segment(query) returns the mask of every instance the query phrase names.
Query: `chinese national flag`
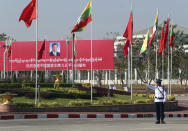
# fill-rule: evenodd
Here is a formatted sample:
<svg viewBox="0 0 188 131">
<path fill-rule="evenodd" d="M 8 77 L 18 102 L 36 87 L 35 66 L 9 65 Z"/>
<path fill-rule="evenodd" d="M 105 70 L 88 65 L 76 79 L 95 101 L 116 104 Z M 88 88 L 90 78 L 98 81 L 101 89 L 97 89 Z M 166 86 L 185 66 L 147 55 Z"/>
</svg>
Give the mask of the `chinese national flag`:
<svg viewBox="0 0 188 131">
<path fill-rule="evenodd" d="M 126 59 L 127 57 L 127 53 L 129 45 L 130 44 L 132 44 L 132 40 L 133 30 L 133 20 L 132 9 L 131 11 L 129 21 L 126 29 L 124 33 L 123 37 L 127 38 L 126 42 L 124 46 L 124 53 Z"/>
<path fill-rule="evenodd" d="M 163 43 L 164 39 L 164 29 L 162 28 L 161 38 L 160 43 L 159 52 L 158 50 L 159 55 L 161 55 L 163 50 L 164 50 L 164 41 Z"/>
<path fill-rule="evenodd" d="M 33 20 L 37 18 L 37 0 L 32 0 L 29 4 L 23 11 L 19 19 L 19 21 L 23 20 L 28 28 L 29 27 L 30 27 L 32 23 L 32 19 Z"/>
<path fill-rule="evenodd" d="M 38 60 L 42 59 L 43 53 L 45 51 L 45 47 L 46 41 L 44 40 L 40 49 L 38 53 Z"/>
</svg>

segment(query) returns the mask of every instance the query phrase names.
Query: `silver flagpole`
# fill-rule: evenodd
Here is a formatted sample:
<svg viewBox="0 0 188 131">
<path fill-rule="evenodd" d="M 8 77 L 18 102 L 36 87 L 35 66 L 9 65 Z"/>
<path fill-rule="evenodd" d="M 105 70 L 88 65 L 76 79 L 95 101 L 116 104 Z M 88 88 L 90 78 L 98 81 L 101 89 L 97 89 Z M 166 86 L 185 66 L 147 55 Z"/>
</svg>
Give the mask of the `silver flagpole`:
<svg viewBox="0 0 188 131">
<path fill-rule="evenodd" d="M 44 39 L 45 44 L 44 42 L 45 46 L 45 80 L 47 77 L 47 73 L 46 60 L 46 39 Z"/>
<path fill-rule="evenodd" d="M 72 48 L 72 84 L 74 84 L 74 46 L 75 42 L 74 44 L 75 40 L 75 33 L 73 33 L 73 37 Z"/>
<path fill-rule="evenodd" d="M 169 48 L 169 39 L 170 35 L 169 34 L 169 29 L 168 31 L 168 38 L 167 36 L 168 40 L 167 38 L 168 42 L 168 95 L 170 95 L 170 61 Z"/>
<path fill-rule="evenodd" d="M 156 43 L 156 67 L 155 67 L 155 72 L 156 72 L 156 79 L 158 79 L 158 52 L 157 52 L 158 51 L 158 38 Z M 158 30 L 158 27 L 156 27 L 156 36 L 158 36 L 158 31 L 157 31 Z M 158 12 L 158 8 L 157 8 L 157 14 L 159 14 L 159 12 Z M 157 25 L 158 26 L 158 25 Z"/>
<path fill-rule="evenodd" d="M 172 89 L 172 64 L 173 60 L 172 62 L 173 58 L 172 60 L 173 54 L 173 46 L 172 44 L 171 55 L 171 67 L 170 71 L 171 69 L 170 76 L 170 95 L 171 97 Z M 172 26 L 171 28 L 173 28 L 173 20 L 172 21 L 171 27 Z"/>
<path fill-rule="evenodd" d="M 132 52 L 132 42 L 131 45 L 131 73 L 130 71 L 131 75 L 130 73 L 131 79 L 131 102 L 133 99 L 133 94 L 132 83 L 133 85 L 132 78 L 132 71 L 133 73 L 132 69 L 133 71 L 132 62 L 132 57 L 133 59 Z"/>
<path fill-rule="evenodd" d="M 38 82 L 37 84 L 38 80 L 37 74 L 38 76 L 37 67 L 37 58 L 38 50 L 37 45 L 38 47 L 37 43 L 38 45 L 38 0 L 36 0 L 36 5 L 37 3 L 36 7 L 37 5 L 36 12 L 36 79 L 35 92 L 35 107 L 38 107 Z"/>
<path fill-rule="evenodd" d="M 131 89 L 130 84 L 130 47 L 128 47 L 128 88 Z M 131 91 L 131 101 L 132 99 L 132 89 Z"/>
<path fill-rule="evenodd" d="M 172 63 L 173 57 L 172 59 L 173 55 L 172 52 L 173 54 L 173 48 L 171 51 L 171 67 L 170 80 L 170 95 L 171 97 L 172 89 L 172 82 L 171 84 L 172 80 Z"/>
<path fill-rule="evenodd" d="M 5 45 L 4 58 L 4 80 L 6 77 L 6 66 L 5 61 L 6 63 L 5 54 L 7 50 L 7 41 L 5 41 Z"/>
<path fill-rule="evenodd" d="M 4 55 L 4 80 L 6 77 L 6 72 L 5 74 L 6 69 L 6 65 L 5 62 L 6 62 L 5 59 L 6 61 L 5 56 L 6 50 L 5 48 Z"/>
<path fill-rule="evenodd" d="M 164 84 L 164 50 L 162 53 L 162 78 Z"/>
<path fill-rule="evenodd" d="M 11 79 L 12 77 L 12 73 L 13 75 L 12 70 L 12 52 L 13 42 L 12 40 L 11 49 Z"/>
<path fill-rule="evenodd" d="M 93 64 L 92 66 L 93 62 L 93 47 L 92 34 L 92 20 L 91 23 L 91 105 L 93 101 Z"/>
<path fill-rule="evenodd" d="M 76 62 L 77 56 L 77 43 L 76 34 L 75 36 L 75 43 L 74 44 L 75 48 L 74 46 L 75 53 L 74 51 L 75 55 L 74 53 L 75 59 L 75 77 L 74 77 L 76 81 L 77 77 L 77 70 L 76 65 L 77 67 L 77 60 Z"/>
<path fill-rule="evenodd" d="M 156 79 L 158 79 L 158 63 L 157 65 L 158 59 L 158 51 L 157 53 L 158 49 L 158 41 L 157 39 L 156 46 L 156 65 L 155 69 L 156 75 Z"/>
<path fill-rule="evenodd" d="M 130 80 L 131 84 L 130 82 L 131 88 L 131 102 L 133 99 L 133 94 L 132 83 L 133 85 L 132 78 L 132 71 L 133 73 L 132 69 L 133 71 L 132 66 L 132 57 L 133 59 L 132 52 L 132 44 L 134 43 L 130 43 L 131 45 L 131 61 L 130 65 L 131 67 L 130 76 Z M 132 0 L 131 1 L 131 12 L 133 8 L 133 4 Z"/>
</svg>

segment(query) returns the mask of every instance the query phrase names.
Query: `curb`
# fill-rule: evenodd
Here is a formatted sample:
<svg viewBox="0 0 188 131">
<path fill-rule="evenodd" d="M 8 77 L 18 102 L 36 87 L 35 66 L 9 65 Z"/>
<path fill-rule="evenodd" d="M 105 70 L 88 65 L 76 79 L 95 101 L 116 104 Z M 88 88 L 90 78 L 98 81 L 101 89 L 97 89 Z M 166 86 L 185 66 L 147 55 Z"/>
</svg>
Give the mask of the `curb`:
<svg viewBox="0 0 188 131">
<path fill-rule="evenodd" d="M 17 115 L 19 114 L 11 115 L 0 115 L 0 120 L 8 120 L 25 119 L 41 119 L 56 118 L 60 118 L 64 119 L 69 118 L 77 118 L 81 119 L 96 118 L 154 118 L 157 116 L 154 114 L 127 114 L 121 113 L 117 114 L 115 113 L 93 114 L 81 114 L 77 113 L 74 114 L 70 113 L 72 114 L 68 114 L 64 113 L 66 114 L 21 114 Z M 165 114 L 165 117 L 168 118 L 188 118 L 188 114 Z"/>
<path fill-rule="evenodd" d="M 188 96 L 188 94 L 173 94 L 171 95 L 176 97 L 177 96 Z"/>
</svg>

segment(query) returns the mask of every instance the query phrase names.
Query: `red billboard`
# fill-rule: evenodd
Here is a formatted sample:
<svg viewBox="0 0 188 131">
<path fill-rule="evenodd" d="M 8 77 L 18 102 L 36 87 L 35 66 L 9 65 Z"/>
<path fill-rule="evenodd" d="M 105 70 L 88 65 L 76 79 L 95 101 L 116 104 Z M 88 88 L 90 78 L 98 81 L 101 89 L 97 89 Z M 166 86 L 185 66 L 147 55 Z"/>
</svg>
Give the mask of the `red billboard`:
<svg viewBox="0 0 188 131">
<path fill-rule="evenodd" d="M 7 52 L 5 52 L 5 48 L 3 48 L 4 42 L 0 42 L 0 70 L 7 70 L 7 62 L 8 64 L 8 70 L 19 71 L 23 71 L 34 70 L 36 69 L 36 42 L 34 41 L 27 41 L 19 42 L 17 41 L 12 43 L 12 58 L 10 55 L 8 58 L 8 63 L 6 57 L 7 56 Z M 66 41 L 46 41 L 46 47 L 43 53 L 42 58 L 43 59 L 38 60 L 37 65 L 38 70 L 66 70 L 67 68 L 67 46 Z M 92 47 L 93 53 L 92 61 L 93 69 L 96 70 L 113 70 L 114 68 L 114 41 L 112 40 L 94 40 L 92 41 L 93 49 Z M 91 40 L 78 40 L 76 41 L 75 60 L 74 64 L 76 70 L 90 70 L 91 68 Z M 68 47 L 69 69 L 72 69 L 72 41 L 69 41 Z M 39 52 L 42 46 L 43 42 L 44 41 L 38 41 L 38 50 L 37 52 Z"/>
</svg>

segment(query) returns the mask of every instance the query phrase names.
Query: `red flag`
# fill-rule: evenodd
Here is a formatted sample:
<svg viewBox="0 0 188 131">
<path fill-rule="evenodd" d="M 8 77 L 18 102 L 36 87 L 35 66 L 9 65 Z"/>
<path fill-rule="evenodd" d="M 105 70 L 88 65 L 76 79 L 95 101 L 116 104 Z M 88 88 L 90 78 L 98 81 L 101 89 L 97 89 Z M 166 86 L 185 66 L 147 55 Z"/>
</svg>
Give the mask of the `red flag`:
<svg viewBox="0 0 188 131">
<path fill-rule="evenodd" d="M 130 43 L 131 44 L 132 44 L 132 40 L 133 30 L 133 22 L 132 9 L 131 11 L 129 21 L 126 29 L 124 33 L 123 37 L 127 38 L 126 42 L 124 46 L 124 50 L 125 58 L 127 58 L 127 51 Z"/>
<path fill-rule="evenodd" d="M 164 29 L 162 28 L 161 38 L 160 43 L 159 52 L 158 50 L 159 55 L 161 55 L 164 48 L 164 42 L 163 44 L 164 38 Z"/>
<path fill-rule="evenodd" d="M 166 25 L 164 37 L 164 49 L 165 49 L 168 35 L 169 29 L 169 16 L 166 23 Z"/>
<path fill-rule="evenodd" d="M 166 23 L 165 32 L 165 34 L 163 29 L 162 31 L 160 43 L 159 54 L 160 55 L 161 55 L 163 50 L 164 50 L 166 46 L 167 36 L 168 38 L 169 26 L 169 16 Z M 163 35 L 163 36 L 162 37 L 162 35 Z"/>
<path fill-rule="evenodd" d="M 44 40 L 40 49 L 38 53 L 38 59 L 37 57 L 38 61 L 40 59 L 42 59 L 43 53 L 45 50 L 45 44 L 46 44 L 45 40 Z"/>
<path fill-rule="evenodd" d="M 32 0 L 29 4 L 23 11 L 19 19 L 19 21 L 23 20 L 28 28 L 29 27 L 30 27 L 32 23 L 32 19 L 33 20 L 37 18 L 37 0 Z"/>
<path fill-rule="evenodd" d="M 123 37 L 127 38 L 127 40 L 129 40 L 132 45 L 132 41 L 133 29 L 133 22 L 132 9 L 131 11 L 129 21 L 126 29 L 124 33 Z"/>
<path fill-rule="evenodd" d="M 151 37 L 149 42 L 148 45 L 151 45 L 155 36 L 156 32 L 153 34 L 152 33 L 152 37 Z"/>
<path fill-rule="evenodd" d="M 129 41 L 127 40 L 124 46 L 124 51 L 125 59 L 127 59 L 127 54 L 129 45 Z"/>
</svg>

